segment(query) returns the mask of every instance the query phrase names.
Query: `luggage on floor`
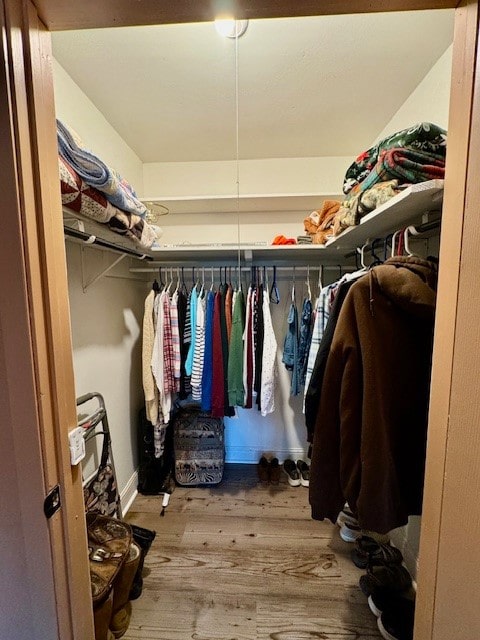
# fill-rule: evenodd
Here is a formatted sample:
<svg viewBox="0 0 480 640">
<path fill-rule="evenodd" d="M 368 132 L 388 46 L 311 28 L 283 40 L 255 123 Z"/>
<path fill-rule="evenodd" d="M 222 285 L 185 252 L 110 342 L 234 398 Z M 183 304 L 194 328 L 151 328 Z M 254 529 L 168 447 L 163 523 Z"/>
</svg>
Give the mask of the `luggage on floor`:
<svg viewBox="0 0 480 640">
<path fill-rule="evenodd" d="M 202 412 L 197 405 L 189 405 L 179 408 L 172 419 L 173 425 L 175 468 L 175 478 L 179 485 L 188 486 L 217 484 L 222 481 L 225 459 L 224 434 L 223 419 L 212 417 L 208 412 Z"/>
</svg>

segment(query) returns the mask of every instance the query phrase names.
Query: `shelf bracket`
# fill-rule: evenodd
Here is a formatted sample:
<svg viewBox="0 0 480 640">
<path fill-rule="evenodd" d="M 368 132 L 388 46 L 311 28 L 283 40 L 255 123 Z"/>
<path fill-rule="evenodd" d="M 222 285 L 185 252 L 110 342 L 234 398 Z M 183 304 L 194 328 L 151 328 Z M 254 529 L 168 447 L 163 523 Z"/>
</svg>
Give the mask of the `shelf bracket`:
<svg viewBox="0 0 480 640">
<path fill-rule="evenodd" d="M 115 258 L 115 260 L 105 268 L 92 279 L 85 283 L 84 262 L 84 248 L 82 247 L 81 255 L 82 277 L 82 282 L 83 292 L 86 293 L 88 289 L 96 283 L 100 279 L 104 276 L 127 256 L 126 254 L 122 254 Z"/>
</svg>

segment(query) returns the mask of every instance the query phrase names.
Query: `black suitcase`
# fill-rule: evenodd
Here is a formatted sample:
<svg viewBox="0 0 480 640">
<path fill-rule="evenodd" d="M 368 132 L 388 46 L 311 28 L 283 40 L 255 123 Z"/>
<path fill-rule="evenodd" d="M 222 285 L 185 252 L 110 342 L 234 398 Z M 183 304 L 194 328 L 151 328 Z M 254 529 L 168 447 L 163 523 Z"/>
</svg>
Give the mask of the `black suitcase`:
<svg viewBox="0 0 480 640">
<path fill-rule="evenodd" d="M 154 444 L 153 425 L 146 417 L 145 408 L 140 413 L 140 422 L 138 434 L 139 467 L 138 478 L 138 492 L 145 495 L 154 495 L 167 492 L 171 493 L 169 487 L 171 479 L 173 475 L 174 459 L 173 454 L 173 429 L 171 424 L 168 425 L 165 439 L 164 452 L 160 458 L 156 458 L 154 454 Z"/>
<path fill-rule="evenodd" d="M 223 477 L 225 457 L 224 436 L 224 426 L 222 418 L 215 418 L 206 412 L 202 412 L 197 405 L 188 405 L 178 409 L 173 419 L 175 470 L 175 478 L 178 484 L 185 486 L 212 485 L 220 483 Z"/>
</svg>

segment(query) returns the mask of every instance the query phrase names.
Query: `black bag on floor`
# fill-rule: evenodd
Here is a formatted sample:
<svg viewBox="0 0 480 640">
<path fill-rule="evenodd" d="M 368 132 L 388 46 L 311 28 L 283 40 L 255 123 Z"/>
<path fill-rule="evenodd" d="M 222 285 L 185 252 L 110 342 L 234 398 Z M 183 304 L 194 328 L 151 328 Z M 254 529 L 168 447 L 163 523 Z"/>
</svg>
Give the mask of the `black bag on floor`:
<svg viewBox="0 0 480 640">
<path fill-rule="evenodd" d="M 154 436 L 152 423 L 147 419 L 144 408 L 140 413 L 140 422 L 138 435 L 139 468 L 138 489 L 139 493 L 146 495 L 155 495 L 166 492 L 165 491 L 173 473 L 174 460 L 173 453 L 173 431 L 171 423 L 167 427 L 164 446 L 164 452 L 160 458 L 156 458 L 154 454 Z"/>
<path fill-rule="evenodd" d="M 204 412 L 196 405 L 189 405 L 179 408 L 172 420 L 173 424 L 175 467 L 175 478 L 179 485 L 188 486 L 217 484 L 222 481 L 225 459 L 224 434 L 223 418 L 213 418 L 210 413 Z"/>
</svg>

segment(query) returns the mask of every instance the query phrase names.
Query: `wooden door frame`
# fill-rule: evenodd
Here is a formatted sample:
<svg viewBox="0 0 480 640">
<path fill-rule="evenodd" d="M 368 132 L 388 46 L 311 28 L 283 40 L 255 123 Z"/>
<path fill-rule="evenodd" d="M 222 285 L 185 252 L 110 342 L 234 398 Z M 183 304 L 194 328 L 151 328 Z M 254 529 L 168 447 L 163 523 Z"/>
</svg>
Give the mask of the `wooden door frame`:
<svg viewBox="0 0 480 640">
<path fill-rule="evenodd" d="M 455 582 L 455 601 L 463 620 L 448 607 L 453 567 L 471 578 L 479 552 L 470 541 L 475 540 L 480 509 L 478 498 L 480 480 L 475 465 L 480 449 L 476 434 L 480 408 L 475 374 L 479 368 L 472 345 L 480 319 L 480 301 L 471 289 L 475 281 L 476 245 L 479 233 L 480 183 L 477 170 L 480 165 L 480 75 L 478 71 L 478 0 L 465 0 L 456 13 L 448 152 L 432 382 L 424 508 L 422 526 L 415 640 L 469 640 L 480 633 L 479 612 L 469 605 L 474 578 L 463 587 Z M 22 223 L 23 265 L 33 286 L 25 288 L 32 351 L 31 366 L 37 385 L 36 423 L 41 435 L 45 485 L 58 481 L 62 488 L 63 508 L 51 526 L 53 564 L 58 591 L 57 607 L 61 639 L 91 640 L 87 561 L 80 553 L 85 544 L 79 472 L 69 466 L 66 433 L 75 422 L 75 409 L 65 261 L 56 160 L 50 43 L 48 33 L 27 1 L 7 0 L 7 44 L 12 82 L 13 142 L 18 155 L 20 205 L 17 210 Z M 78 28 L 194 21 L 213 18 L 215 3 L 198 0 L 179 0 L 175 3 L 146 0 L 138 4 L 127 0 L 34 0 L 39 14 L 48 29 Z M 224 1 L 220 6 L 235 9 L 237 17 L 268 17 L 451 7 L 456 3 L 449 0 L 396 0 L 387 4 L 365 0 L 328 0 L 322 3 L 311 0 L 264 0 L 260 2 Z M 470 537 L 460 541 L 452 554 L 447 545 L 460 519 Z"/>
</svg>

